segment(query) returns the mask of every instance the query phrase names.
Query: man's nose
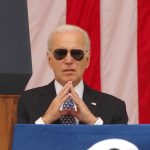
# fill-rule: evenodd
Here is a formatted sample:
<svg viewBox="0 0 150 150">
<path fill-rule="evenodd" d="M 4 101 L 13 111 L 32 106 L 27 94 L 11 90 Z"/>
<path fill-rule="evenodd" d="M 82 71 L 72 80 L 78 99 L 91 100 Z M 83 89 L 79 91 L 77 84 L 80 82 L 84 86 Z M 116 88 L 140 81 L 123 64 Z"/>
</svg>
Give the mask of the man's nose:
<svg viewBox="0 0 150 150">
<path fill-rule="evenodd" d="M 65 58 L 66 62 L 68 63 L 72 63 L 73 61 L 73 59 L 70 53 L 71 52 L 68 52 Z"/>
</svg>

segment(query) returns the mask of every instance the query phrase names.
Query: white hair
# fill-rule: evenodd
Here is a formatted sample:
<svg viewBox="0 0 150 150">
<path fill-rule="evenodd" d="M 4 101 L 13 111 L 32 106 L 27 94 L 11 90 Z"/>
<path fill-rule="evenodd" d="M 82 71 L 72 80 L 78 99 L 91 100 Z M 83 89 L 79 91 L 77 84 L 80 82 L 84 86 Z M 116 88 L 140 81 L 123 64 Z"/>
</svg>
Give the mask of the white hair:
<svg viewBox="0 0 150 150">
<path fill-rule="evenodd" d="M 81 28 L 75 25 L 72 25 L 66 24 L 61 26 L 60 26 L 54 30 L 54 31 L 50 33 L 50 35 L 48 39 L 48 47 L 52 46 L 51 45 L 52 39 L 55 33 L 66 31 L 71 31 L 75 30 L 81 32 L 83 34 L 85 42 L 85 47 L 88 52 L 90 49 L 90 40 L 89 36 L 87 32 Z"/>
</svg>

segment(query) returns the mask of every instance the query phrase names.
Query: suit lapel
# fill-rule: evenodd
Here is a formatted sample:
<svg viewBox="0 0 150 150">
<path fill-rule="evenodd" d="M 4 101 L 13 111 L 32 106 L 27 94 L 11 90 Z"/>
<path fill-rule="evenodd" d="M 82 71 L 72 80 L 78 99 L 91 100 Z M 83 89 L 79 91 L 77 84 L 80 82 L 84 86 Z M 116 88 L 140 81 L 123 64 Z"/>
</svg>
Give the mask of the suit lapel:
<svg viewBox="0 0 150 150">
<path fill-rule="evenodd" d="M 85 103 L 91 112 L 96 116 L 97 114 L 97 109 L 100 108 L 100 104 L 101 104 L 99 97 L 98 99 L 99 95 L 99 92 L 94 91 L 94 90 L 89 87 L 84 83 L 84 86 L 83 99 Z"/>
<path fill-rule="evenodd" d="M 56 97 L 56 93 L 54 85 L 54 81 L 51 82 L 51 83 L 46 86 L 40 91 L 38 99 L 39 99 L 39 105 L 41 109 L 42 107 L 42 114 L 45 113 L 45 112 L 54 98 Z"/>
<path fill-rule="evenodd" d="M 40 104 L 44 106 L 41 108 L 44 108 L 43 112 L 43 116 L 44 114 L 53 100 L 56 96 L 56 92 L 54 84 L 54 79 L 50 84 L 49 83 L 45 89 L 44 88 L 41 94 L 42 96 L 42 101 L 39 101 L 42 103 Z M 60 124 L 60 119 L 55 121 L 51 124 Z"/>
</svg>

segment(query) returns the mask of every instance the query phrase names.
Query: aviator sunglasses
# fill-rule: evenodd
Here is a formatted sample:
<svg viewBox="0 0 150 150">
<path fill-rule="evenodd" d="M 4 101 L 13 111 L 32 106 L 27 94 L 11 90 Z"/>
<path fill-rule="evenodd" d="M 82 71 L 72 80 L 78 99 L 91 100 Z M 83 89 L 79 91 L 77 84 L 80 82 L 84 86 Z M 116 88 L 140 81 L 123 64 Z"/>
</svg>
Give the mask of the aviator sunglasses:
<svg viewBox="0 0 150 150">
<path fill-rule="evenodd" d="M 55 59 L 60 60 L 64 59 L 67 55 L 68 52 L 67 49 L 59 48 L 60 49 L 55 49 L 54 52 L 52 52 L 55 58 Z M 70 52 L 72 58 L 73 58 L 78 61 L 81 61 L 84 57 L 85 54 L 83 50 L 77 49 L 72 49 Z"/>
</svg>

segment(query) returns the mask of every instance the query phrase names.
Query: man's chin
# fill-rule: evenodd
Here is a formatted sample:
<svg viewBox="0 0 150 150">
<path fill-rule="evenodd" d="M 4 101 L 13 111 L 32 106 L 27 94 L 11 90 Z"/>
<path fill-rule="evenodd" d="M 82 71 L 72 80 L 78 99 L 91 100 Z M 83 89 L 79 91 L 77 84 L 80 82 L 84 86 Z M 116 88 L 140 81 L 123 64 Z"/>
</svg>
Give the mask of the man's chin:
<svg viewBox="0 0 150 150">
<path fill-rule="evenodd" d="M 72 81 L 73 84 L 77 81 L 73 78 L 67 78 L 63 80 L 64 86 L 68 81 Z"/>
<path fill-rule="evenodd" d="M 65 76 L 64 79 L 64 81 L 73 81 L 77 79 L 73 76 Z"/>
<path fill-rule="evenodd" d="M 71 78 L 69 78 L 65 79 L 67 78 L 59 80 L 56 79 L 60 84 L 64 86 L 68 81 L 73 81 L 71 82 L 75 81 Z"/>
<path fill-rule="evenodd" d="M 62 76 L 64 77 L 60 79 L 57 81 L 61 83 L 59 84 L 62 84 L 64 86 L 68 81 L 72 81 L 73 86 L 76 86 L 80 81 L 80 79 L 78 79 L 74 76 Z"/>
</svg>

